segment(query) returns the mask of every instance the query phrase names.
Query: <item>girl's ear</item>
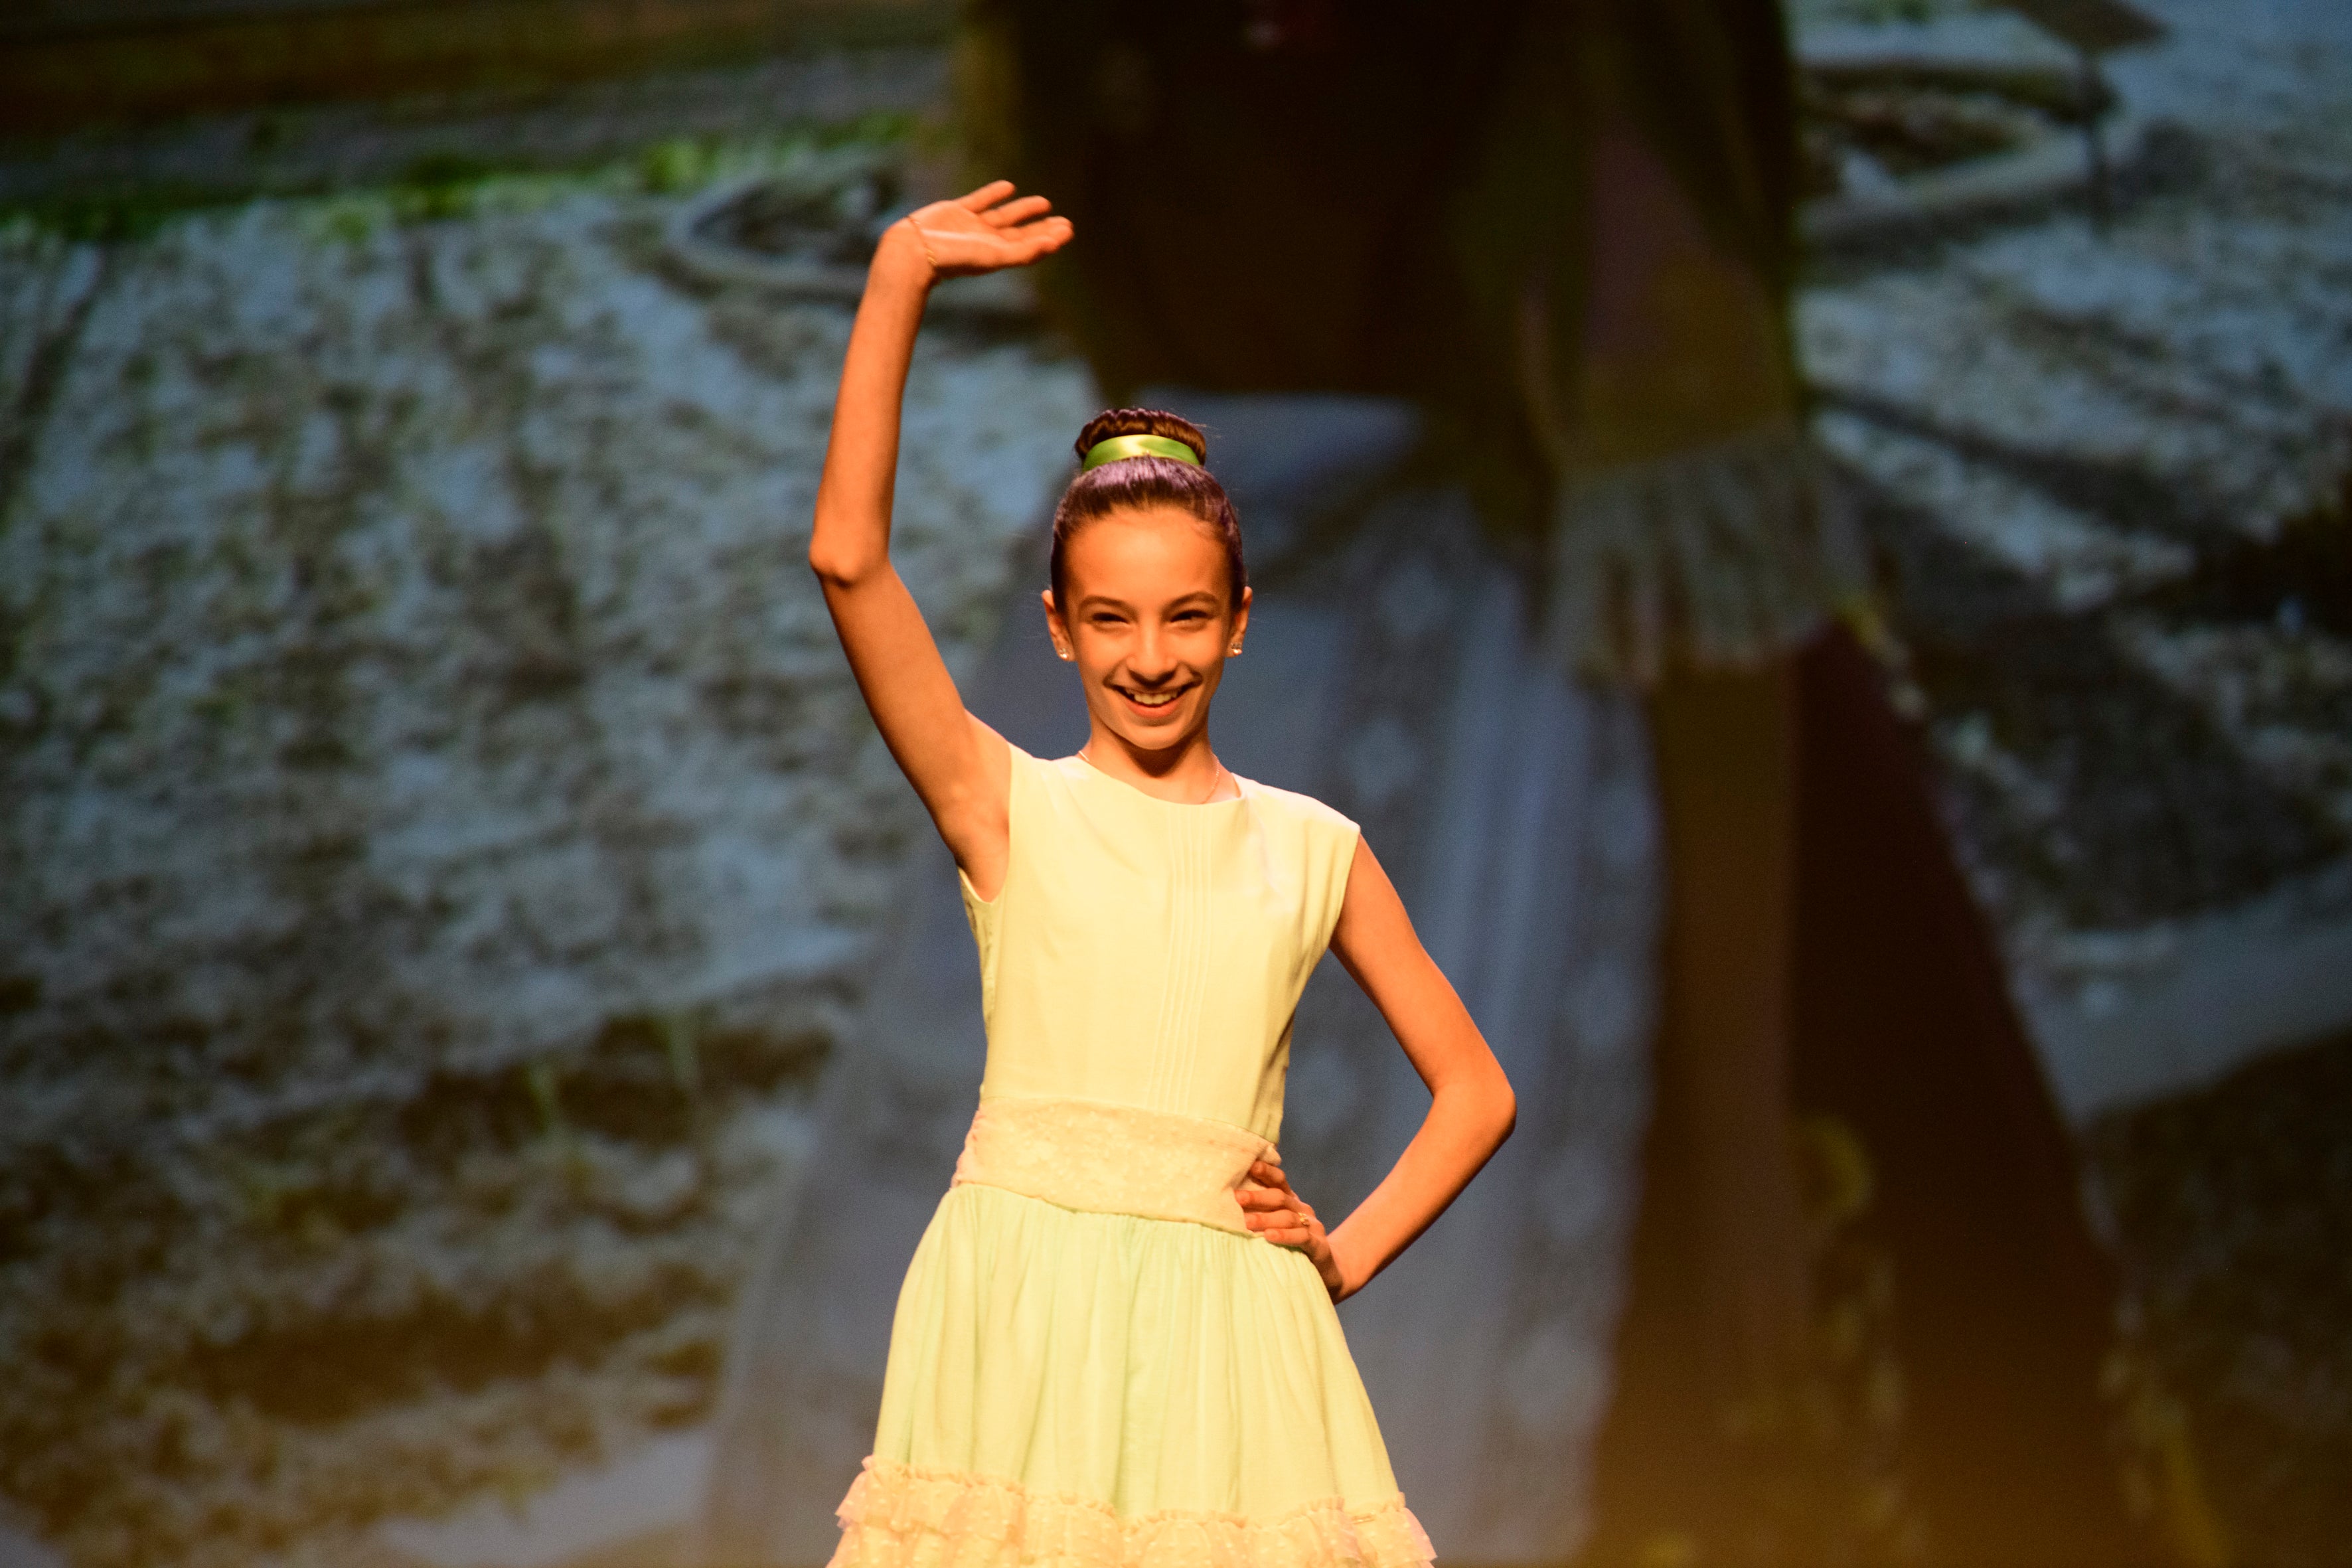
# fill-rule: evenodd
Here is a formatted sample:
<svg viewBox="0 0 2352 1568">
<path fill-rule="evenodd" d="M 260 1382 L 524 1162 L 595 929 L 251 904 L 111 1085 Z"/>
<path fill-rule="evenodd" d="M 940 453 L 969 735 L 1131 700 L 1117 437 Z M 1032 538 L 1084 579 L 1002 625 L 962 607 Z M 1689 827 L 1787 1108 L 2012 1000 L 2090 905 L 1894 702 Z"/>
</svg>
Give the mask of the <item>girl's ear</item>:
<svg viewBox="0 0 2352 1568">
<path fill-rule="evenodd" d="M 1059 612 L 1055 595 L 1050 587 L 1041 592 L 1041 602 L 1045 610 L 1049 636 L 1058 657 L 1066 661 L 1075 658 L 1071 641 Z"/>
<path fill-rule="evenodd" d="M 1236 647 L 1241 643 L 1245 634 L 1253 592 L 1251 588 L 1244 586 L 1240 602 L 1234 613 L 1228 641 L 1229 645 Z"/>
</svg>

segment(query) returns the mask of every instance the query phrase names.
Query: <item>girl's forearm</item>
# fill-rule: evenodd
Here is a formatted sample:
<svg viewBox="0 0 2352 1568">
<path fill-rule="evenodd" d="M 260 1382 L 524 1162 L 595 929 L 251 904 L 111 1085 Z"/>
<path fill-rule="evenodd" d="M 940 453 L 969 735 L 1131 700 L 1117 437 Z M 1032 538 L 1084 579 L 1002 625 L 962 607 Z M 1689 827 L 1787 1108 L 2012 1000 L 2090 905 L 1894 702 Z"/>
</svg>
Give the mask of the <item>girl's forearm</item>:
<svg viewBox="0 0 2352 1568">
<path fill-rule="evenodd" d="M 866 577 L 887 562 L 904 388 L 930 280 L 929 264 L 902 226 L 893 226 L 878 247 L 850 337 L 816 506 L 810 551 L 811 565 L 827 581 L 847 585 Z"/>
<path fill-rule="evenodd" d="M 1441 1215 L 1507 1137 L 1516 1121 L 1513 1092 L 1498 1068 L 1439 1086 L 1423 1124 L 1387 1176 L 1328 1238 L 1343 1279 L 1342 1298 L 1354 1292 L 1386 1267 Z"/>
</svg>

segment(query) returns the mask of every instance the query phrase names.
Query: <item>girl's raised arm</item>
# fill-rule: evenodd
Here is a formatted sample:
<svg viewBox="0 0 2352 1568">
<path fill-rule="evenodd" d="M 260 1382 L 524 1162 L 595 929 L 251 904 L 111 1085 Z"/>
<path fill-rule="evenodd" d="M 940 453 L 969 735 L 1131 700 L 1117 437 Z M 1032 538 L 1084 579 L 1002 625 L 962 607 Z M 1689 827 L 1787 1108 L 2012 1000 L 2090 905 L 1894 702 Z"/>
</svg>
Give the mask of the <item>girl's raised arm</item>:
<svg viewBox="0 0 2352 1568">
<path fill-rule="evenodd" d="M 1003 739 L 966 711 L 921 614 L 889 561 L 888 543 L 904 386 L 928 291 L 935 280 L 1031 264 L 1067 243 L 1072 226 L 1038 196 L 1012 199 L 1013 186 L 1000 180 L 957 200 L 931 204 L 885 231 L 850 337 L 817 503 L 809 556 L 859 688 L 886 742 L 975 889 L 992 899 L 1005 866 L 1008 750 Z"/>
</svg>

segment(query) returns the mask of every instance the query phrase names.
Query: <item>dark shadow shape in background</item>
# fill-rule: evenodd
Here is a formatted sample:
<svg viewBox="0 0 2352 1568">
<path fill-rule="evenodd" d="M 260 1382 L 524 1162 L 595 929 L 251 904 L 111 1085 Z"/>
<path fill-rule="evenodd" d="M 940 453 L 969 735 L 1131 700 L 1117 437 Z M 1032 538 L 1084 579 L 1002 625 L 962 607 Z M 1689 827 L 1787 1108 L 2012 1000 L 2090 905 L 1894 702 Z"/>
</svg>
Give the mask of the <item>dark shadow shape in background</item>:
<svg viewBox="0 0 2352 1568">
<path fill-rule="evenodd" d="M 2051 1105 L 2032 1048 L 2011 1005 L 1988 927 L 1961 879 L 1930 795 L 1922 749 L 1884 700 L 1881 673 L 1843 630 L 1817 641 L 1800 660 L 1800 815 L 1794 986 L 1794 1100 L 1802 1110 L 1831 1112 L 1858 1132 L 1874 1165 L 1876 1237 L 1894 1258 L 1895 1336 L 1906 1385 L 1906 1479 L 1928 1526 L 1932 1562 L 2074 1568 L 2141 1561 L 2116 1497 L 2107 1437 L 2090 1384 L 2113 1339 L 2114 1267 L 2083 1223 L 2074 1141 Z"/>
</svg>

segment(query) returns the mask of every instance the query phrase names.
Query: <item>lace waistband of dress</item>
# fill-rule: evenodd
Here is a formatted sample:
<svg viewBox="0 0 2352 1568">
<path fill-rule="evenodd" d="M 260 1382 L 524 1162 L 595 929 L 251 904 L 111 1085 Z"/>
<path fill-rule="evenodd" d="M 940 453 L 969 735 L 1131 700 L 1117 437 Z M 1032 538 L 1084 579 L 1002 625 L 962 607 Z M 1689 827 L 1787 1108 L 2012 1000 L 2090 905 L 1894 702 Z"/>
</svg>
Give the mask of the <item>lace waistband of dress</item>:
<svg viewBox="0 0 2352 1568">
<path fill-rule="evenodd" d="M 1006 1189 L 1068 1208 L 1194 1222 L 1251 1235 L 1234 1193 L 1248 1182 L 1249 1165 L 1273 1147 L 1265 1138 L 1227 1123 L 1127 1105 L 1079 1100 L 1005 1096 L 982 1100 L 956 1166 L 953 1184 L 982 1184 Z"/>
</svg>

